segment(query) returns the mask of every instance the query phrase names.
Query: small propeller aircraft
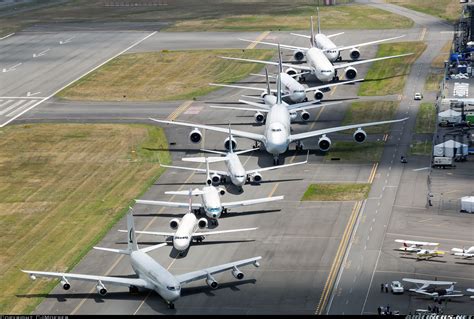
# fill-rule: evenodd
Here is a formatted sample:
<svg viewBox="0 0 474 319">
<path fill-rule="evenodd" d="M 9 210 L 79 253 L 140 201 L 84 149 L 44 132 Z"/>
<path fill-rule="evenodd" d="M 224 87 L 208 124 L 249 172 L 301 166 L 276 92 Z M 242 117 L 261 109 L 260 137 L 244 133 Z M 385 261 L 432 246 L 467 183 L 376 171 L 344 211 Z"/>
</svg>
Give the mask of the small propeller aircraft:
<svg viewBox="0 0 474 319">
<path fill-rule="evenodd" d="M 394 240 L 404 245 L 397 249 L 403 251 L 410 253 L 416 253 L 418 259 L 426 259 L 441 256 L 445 254 L 445 252 L 437 249 L 427 249 L 422 246 L 435 246 L 435 247 L 439 246 L 439 243 L 424 242 L 399 239 Z"/>
<path fill-rule="evenodd" d="M 402 281 L 410 282 L 416 284 L 417 288 L 408 289 L 409 291 L 429 296 L 440 303 L 444 299 L 450 300 L 451 298 L 460 297 L 464 296 L 464 294 L 459 294 L 461 291 L 454 290 L 454 286 L 457 282 L 445 281 L 433 281 L 417 279 L 407 278 L 403 278 Z M 435 286 L 451 286 L 446 289 L 438 288 Z M 435 287 L 429 287 L 433 285 Z"/>
</svg>

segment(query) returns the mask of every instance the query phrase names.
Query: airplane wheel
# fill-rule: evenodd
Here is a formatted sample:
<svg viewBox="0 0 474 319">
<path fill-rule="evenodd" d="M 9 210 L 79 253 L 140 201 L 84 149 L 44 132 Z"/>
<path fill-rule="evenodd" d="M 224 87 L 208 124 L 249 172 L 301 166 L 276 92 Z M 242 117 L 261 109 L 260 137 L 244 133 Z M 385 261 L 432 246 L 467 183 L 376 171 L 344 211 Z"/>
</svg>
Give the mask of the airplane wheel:
<svg viewBox="0 0 474 319">
<path fill-rule="evenodd" d="M 175 307 L 174 303 L 169 303 L 168 305 L 169 309 L 170 309 L 174 310 L 175 308 Z"/>
</svg>

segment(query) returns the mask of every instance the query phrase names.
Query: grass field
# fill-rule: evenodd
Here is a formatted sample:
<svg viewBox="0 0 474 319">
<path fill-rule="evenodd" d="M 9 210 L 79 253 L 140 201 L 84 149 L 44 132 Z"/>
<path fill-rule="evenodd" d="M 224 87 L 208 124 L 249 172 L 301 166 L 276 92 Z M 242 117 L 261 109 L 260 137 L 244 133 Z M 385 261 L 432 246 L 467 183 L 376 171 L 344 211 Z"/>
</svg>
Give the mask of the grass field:
<svg viewBox="0 0 474 319">
<path fill-rule="evenodd" d="M 421 103 L 418 112 L 416 120 L 415 133 L 421 134 L 424 133 L 434 133 L 436 124 L 436 109 L 433 103 L 425 102 L 426 103 Z"/>
<path fill-rule="evenodd" d="M 431 141 L 426 141 L 422 142 L 415 142 L 410 145 L 409 154 L 412 155 L 431 155 L 433 146 Z"/>
<path fill-rule="evenodd" d="M 383 150 L 383 142 L 366 142 L 361 144 L 351 141 L 338 141 L 334 142 L 330 149 L 325 155 L 325 161 L 334 161 L 333 158 L 338 158 L 337 162 L 338 161 L 351 162 L 375 162 L 379 160 L 382 154 Z"/>
<path fill-rule="evenodd" d="M 268 30 L 309 29 L 309 15 L 315 15 L 315 0 L 293 0 L 289 6 L 288 1 L 282 0 L 120 0 L 119 3 L 146 4 L 151 2 L 166 4 L 151 6 L 135 5 L 116 7 L 104 5 L 115 0 L 92 1 L 88 0 L 72 0 L 58 4 L 59 0 L 34 0 L 28 5 L 16 5 L 17 9 L 0 9 L 0 34 L 6 34 L 34 25 L 46 23 L 56 25 L 63 23 L 74 23 L 141 22 L 159 24 L 165 23 L 171 26 L 170 30 L 197 31 L 259 30 L 264 31 Z M 375 29 L 396 28 L 410 28 L 413 24 L 412 20 L 381 10 L 367 6 L 353 5 L 347 6 L 340 6 L 321 7 L 321 14 L 324 18 L 322 28 L 371 28 Z M 340 5 L 352 0 L 338 0 Z"/>
<path fill-rule="evenodd" d="M 385 0 L 387 2 L 408 8 L 414 10 L 442 18 L 451 22 L 456 22 L 459 18 L 461 11 L 461 5 L 459 4 L 459 0 Z"/>
<path fill-rule="evenodd" d="M 311 184 L 306 191 L 303 196 L 301 200 L 304 201 L 354 201 L 366 199 L 370 191 L 371 184 L 365 183 L 351 183 L 345 184 Z"/>
<path fill-rule="evenodd" d="M 342 125 L 347 125 L 361 123 L 381 121 L 394 119 L 396 111 L 399 105 L 399 101 L 367 101 L 363 102 L 355 102 L 351 104 L 345 115 Z M 390 124 L 364 128 L 365 131 L 369 134 L 373 134 L 388 133 L 390 129 Z M 353 131 L 344 131 L 342 133 L 353 134 Z"/>
<path fill-rule="evenodd" d="M 397 58 L 374 62 L 365 77 L 365 81 L 361 83 L 358 94 L 362 96 L 379 96 L 402 93 L 409 72 L 414 61 L 422 54 L 426 47 L 426 43 L 416 41 L 414 42 L 405 42 L 380 44 L 377 55 L 379 57 L 409 53 L 414 53 L 413 55 Z"/>
<path fill-rule="evenodd" d="M 218 50 L 163 51 L 159 52 L 126 54 L 118 57 L 57 94 L 59 98 L 77 100 L 100 101 L 155 101 L 192 99 L 220 88 L 208 85 L 209 82 L 234 82 L 246 77 L 249 73 L 261 71 L 262 64 L 225 60 L 217 56 L 225 56 L 242 57 L 267 60 L 273 56 L 275 50 L 247 50 L 224 49 Z"/>
<path fill-rule="evenodd" d="M 31 312 L 42 299 L 34 297 L 16 297 L 20 295 L 48 293 L 58 281 L 41 280 L 34 283 L 20 269 L 60 271 L 69 271 L 110 229 L 125 213 L 134 198 L 140 196 L 162 172 L 158 162 L 170 162 L 169 152 L 163 151 L 151 151 L 146 149 L 167 148 L 167 142 L 162 129 L 147 125 L 89 124 L 37 124 L 31 125 L 14 125 L 1 129 L 0 154 L 0 202 L 1 214 L 0 225 L 2 229 L 0 253 L 1 259 L 0 313 L 13 314 L 26 314 Z"/>
<path fill-rule="evenodd" d="M 266 14 L 261 12 L 241 15 L 234 14 L 216 18 L 183 20 L 168 28 L 167 31 L 262 31 L 266 30 L 275 31 L 303 30 L 310 28 L 310 16 L 315 15 L 314 4 L 310 6 L 289 6 L 288 11 L 281 11 Z M 404 17 L 400 16 L 372 7 L 360 5 L 347 5 L 345 6 L 329 6 L 320 8 L 321 24 L 321 29 L 375 29 L 408 28 L 413 25 L 413 21 Z"/>
</svg>

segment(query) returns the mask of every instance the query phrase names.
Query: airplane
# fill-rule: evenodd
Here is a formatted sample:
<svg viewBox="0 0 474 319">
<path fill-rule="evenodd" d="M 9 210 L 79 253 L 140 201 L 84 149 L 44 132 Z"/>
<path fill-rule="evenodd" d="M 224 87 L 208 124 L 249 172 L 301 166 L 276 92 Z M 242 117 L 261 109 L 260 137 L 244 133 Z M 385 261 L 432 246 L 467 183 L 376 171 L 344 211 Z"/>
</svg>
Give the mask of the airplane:
<svg viewBox="0 0 474 319">
<path fill-rule="evenodd" d="M 256 105 L 260 105 L 261 109 L 225 107 L 220 108 L 257 111 L 263 111 L 267 113 L 267 117 L 263 134 L 254 133 L 231 129 L 232 136 L 247 138 L 261 143 L 267 152 L 273 155 L 274 165 L 279 165 L 279 155 L 284 153 L 288 150 L 290 143 L 296 143 L 296 150 L 303 150 L 302 140 L 320 136 L 318 143 L 320 151 L 328 151 L 331 145 L 331 141 L 327 134 L 352 129 L 356 129 L 353 135 L 354 140 L 358 143 L 362 143 L 366 140 L 367 134 L 362 128 L 364 127 L 381 125 L 405 121 L 409 118 L 368 123 L 349 125 L 317 130 L 295 134 L 291 134 L 291 119 L 290 112 L 295 112 L 301 110 L 301 108 L 293 108 L 289 109 L 288 105 L 282 103 L 282 93 L 280 76 L 277 77 L 277 100 L 275 104 L 270 107 L 256 103 Z M 171 124 L 193 128 L 188 137 L 192 143 L 199 143 L 202 139 L 202 132 L 198 129 L 204 129 L 226 133 L 228 132 L 226 128 L 200 124 L 163 120 L 159 119 L 149 118 L 151 120 L 158 123 Z M 229 150 L 229 137 L 224 142 L 224 147 Z M 279 66 L 282 67 L 281 58 L 281 53 L 279 49 Z M 233 147 L 237 147 L 236 141 L 232 139 Z M 310 106 L 319 108 L 322 104 Z M 290 107 L 298 106 L 300 104 L 295 104 Z"/>
<path fill-rule="evenodd" d="M 463 294 L 459 294 L 461 291 L 454 290 L 454 286 L 457 282 L 443 281 L 434 281 L 406 278 L 401 279 L 407 282 L 415 283 L 417 287 L 416 289 L 410 289 L 408 290 L 420 294 L 426 295 L 432 297 L 435 301 L 439 301 L 441 304 L 441 299 L 446 299 L 450 300 L 452 298 L 465 296 Z M 446 289 L 441 289 L 434 287 L 430 288 L 431 285 L 437 286 L 438 285 L 449 285 L 450 287 Z"/>
<path fill-rule="evenodd" d="M 352 80 L 356 78 L 358 73 L 356 68 L 353 66 L 361 64 L 388 59 L 402 57 L 414 54 L 411 53 L 361 60 L 349 62 L 345 62 L 334 64 L 327 58 L 323 50 L 320 49 L 316 46 L 313 28 L 313 19 L 311 16 L 311 25 L 310 48 L 287 45 L 281 45 L 277 43 L 259 41 L 243 39 L 238 39 L 243 41 L 281 47 L 282 48 L 296 51 L 295 55 L 295 59 L 301 61 L 305 55 L 307 65 L 299 65 L 284 63 L 283 66 L 287 67 L 285 72 L 291 76 L 295 76 L 299 77 L 309 73 L 313 74 L 320 81 L 324 83 L 334 81 L 339 81 L 339 77 L 337 74 L 337 70 L 344 69 L 344 75 L 347 80 Z M 221 57 L 221 58 L 238 61 L 260 63 L 270 65 L 278 65 L 277 62 L 261 60 L 229 57 Z M 298 70 L 304 72 L 298 74 Z"/>
<path fill-rule="evenodd" d="M 457 256 L 461 256 L 466 258 L 467 259 L 474 257 L 474 246 L 471 246 L 471 247 L 467 249 L 466 248 L 460 249 L 462 248 L 452 248 L 451 250 L 453 251 L 453 255 Z"/>
<path fill-rule="evenodd" d="M 439 243 L 424 242 L 405 240 L 400 239 L 396 239 L 395 242 L 403 243 L 402 247 L 398 248 L 399 250 L 408 252 L 412 253 L 415 252 L 418 260 L 423 258 L 427 259 L 433 257 L 442 256 L 446 252 L 435 249 L 426 249 L 422 246 L 439 246 Z"/>
<path fill-rule="evenodd" d="M 232 262 L 175 276 L 146 253 L 167 245 L 166 243 L 155 245 L 140 249 L 137 244 L 134 227 L 133 215 L 130 211 L 127 215 L 128 243 L 128 248 L 124 250 L 99 247 L 93 247 L 94 249 L 106 251 L 130 256 L 130 262 L 133 269 L 138 278 L 130 278 L 107 276 L 101 276 L 82 274 L 25 270 L 20 270 L 28 274 L 33 281 L 38 277 L 47 277 L 60 278 L 60 282 L 64 290 L 69 290 L 71 286 L 68 280 L 78 280 L 96 282 L 96 290 L 102 297 L 108 293 L 105 284 L 128 286 L 131 293 L 137 293 L 139 288 L 154 290 L 165 300 L 170 309 L 174 309 L 174 302 L 181 296 L 181 287 L 191 282 L 204 279 L 209 287 L 216 290 L 218 283 L 212 275 L 229 270 L 236 279 L 240 280 L 244 278 L 244 274 L 237 268 L 239 267 L 252 264 L 258 268 L 261 256 Z"/>
<path fill-rule="evenodd" d="M 474 288 L 470 288 L 466 289 L 467 292 L 471 292 L 474 293 Z M 474 295 L 472 295 L 471 294 L 470 299 L 474 299 Z"/>
<path fill-rule="evenodd" d="M 259 229 L 257 228 L 250 228 L 216 231 L 200 232 L 196 232 L 197 228 L 202 229 L 206 228 L 208 224 L 206 218 L 200 218 L 199 221 L 193 212 L 192 203 L 192 189 L 189 192 L 189 204 L 188 211 L 181 219 L 175 218 L 170 221 L 169 225 L 176 232 L 166 232 L 144 231 L 134 231 L 138 234 L 143 234 L 172 237 L 173 243 L 173 247 L 182 255 L 189 247 L 192 241 L 201 242 L 204 240 L 205 236 L 236 232 L 249 231 Z M 118 230 L 121 232 L 128 232 L 125 230 Z"/>
<path fill-rule="evenodd" d="M 218 188 L 212 185 L 212 180 L 210 176 L 209 161 L 206 159 L 206 173 L 207 171 L 206 185 L 200 189 L 196 188 L 191 192 L 193 196 L 201 195 L 202 203 L 192 203 L 192 207 L 199 212 L 203 210 L 208 218 L 209 218 L 212 224 L 217 225 L 217 221 L 220 217 L 222 213 L 226 213 L 229 208 L 252 205 L 276 201 L 284 199 L 284 196 L 278 196 L 262 198 L 231 202 L 221 202 L 220 195 L 225 195 L 225 190 L 221 188 Z M 162 201 L 144 200 L 134 200 L 139 204 L 183 208 L 188 208 L 188 203 Z M 166 191 L 165 194 L 178 195 L 189 195 L 189 191 Z"/>
<path fill-rule="evenodd" d="M 319 8 L 317 8 L 317 32 L 314 36 L 314 43 L 316 47 L 323 51 L 326 56 L 330 62 L 342 61 L 341 51 L 350 50 L 349 53 L 350 58 L 355 61 L 359 59 L 361 54 L 359 48 L 363 46 L 373 45 L 384 42 L 398 39 L 404 37 L 405 35 L 398 36 L 394 37 L 352 45 L 342 46 L 337 46 L 331 39 L 331 38 L 344 34 L 344 32 L 339 33 L 330 35 L 326 35 L 321 32 L 319 12 Z M 295 60 L 302 61 L 304 57 L 304 51 L 295 51 L 294 56 Z M 311 36 L 307 35 L 300 34 L 294 33 L 290 33 L 293 35 L 306 38 L 311 40 Z"/>
<path fill-rule="evenodd" d="M 299 165 L 307 163 L 309 152 L 305 161 L 281 165 L 255 169 L 246 171 L 237 155 L 256 150 L 255 148 L 236 152 L 233 151 L 234 147 L 233 138 L 231 131 L 231 127 L 229 124 L 229 135 L 228 152 L 223 152 L 211 150 L 201 149 L 201 151 L 223 155 L 225 157 L 194 157 L 182 158 L 183 161 L 203 163 L 207 161 L 210 163 L 224 161 L 227 169 L 226 171 L 215 170 L 209 169 L 209 173 L 207 183 L 208 185 L 226 181 L 226 177 L 229 177 L 232 184 L 238 187 L 242 190 L 243 185 L 251 181 L 258 183 L 262 181 L 262 177 L 261 172 Z M 194 171 L 202 173 L 207 173 L 206 169 L 187 167 L 165 165 L 161 165 L 164 167 Z"/>
</svg>

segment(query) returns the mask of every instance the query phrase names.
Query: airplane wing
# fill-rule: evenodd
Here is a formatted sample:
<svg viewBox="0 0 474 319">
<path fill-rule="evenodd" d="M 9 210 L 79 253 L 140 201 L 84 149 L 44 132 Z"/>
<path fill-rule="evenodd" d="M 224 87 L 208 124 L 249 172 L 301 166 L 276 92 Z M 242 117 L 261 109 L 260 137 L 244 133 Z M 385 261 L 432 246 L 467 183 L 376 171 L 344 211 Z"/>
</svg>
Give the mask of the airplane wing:
<svg viewBox="0 0 474 319">
<path fill-rule="evenodd" d="M 232 88 L 245 89 L 258 91 L 262 92 L 266 92 L 268 90 L 265 88 L 260 88 L 248 86 L 233 85 L 223 84 L 209 83 L 210 86 L 227 87 Z"/>
<path fill-rule="evenodd" d="M 246 62 L 261 63 L 265 64 L 278 66 L 280 64 L 277 62 L 261 60 L 247 59 L 240 58 L 226 57 L 220 56 L 220 58 L 231 60 L 242 61 Z M 306 71 L 311 71 L 311 68 L 308 66 L 294 64 L 282 63 L 282 66 Z"/>
<path fill-rule="evenodd" d="M 240 99 L 238 101 L 245 104 L 257 107 L 259 108 L 259 111 L 267 111 L 267 113 L 270 109 L 271 108 L 267 105 L 263 103 L 260 103 L 248 101 Z"/>
<path fill-rule="evenodd" d="M 161 165 L 162 167 L 171 168 L 185 170 L 194 171 L 202 173 L 206 173 L 207 172 L 206 169 L 197 168 L 187 167 L 176 166 L 164 165 L 163 164 Z M 211 168 L 209 171 L 211 174 L 228 175 L 227 172 L 215 170 L 211 170 Z M 192 161 L 192 160 L 184 158 L 181 160 L 186 161 Z M 214 162 L 218 162 L 215 160 L 213 161 L 209 161 L 210 163 Z M 206 161 L 201 161 L 204 162 Z"/>
<path fill-rule="evenodd" d="M 294 163 L 273 166 L 262 168 L 250 170 L 246 171 L 248 172 L 246 173 L 251 175 L 256 173 L 278 169 L 283 168 L 289 167 L 297 165 L 305 164 L 309 161 L 308 160 L 307 158 L 305 161 Z M 308 150 L 308 154 L 309 156 L 309 152 Z"/>
<path fill-rule="evenodd" d="M 179 125 L 180 126 L 185 126 L 194 128 L 198 128 L 215 131 L 224 133 L 229 134 L 229 129 L 227 128 L 218 127 L 199 124 L 171 121 L 154 119 L 152 118 L 148 118 L 151 120 L 159 123 Z M 247 138 L 259 141 L 264 142 L 265 138 L 264 135 L 247 132 L 242 131 L 233 129 L 231 129 L 231 134 L 235 136 Z"/>
<path fill-rule="evenodd" d="M 430 293 L 423 290 L 411 290 L 410 288 L 410 291 L 412 291 L 416 293 L 425 295 L 430 296 L 436 296 L 439 294 L 435 293 Z"/>
<path fill-rule="evenodd" d="M 325 36 L 328 38 L 330 38 L 334 37 L 344 34 L 344 32 L 340 32 L 338 33 L 330 35 Z"/>
<path fill-rule="evenodd" d="M 468 258 L 474 257 L 474 253 L 459 253 L 457 252 L 453 254 L 456 256 L 460 256 Z"/>
<path fill-rule="evenodd" d="M 310 48 L 304 47 L 300 47 L 288 45 L 281 44 L 268 42 L 252 40 L 242 39 L 239 38 L 239 40 L 247 42 L 263 44 L 274 46 L 280 46 L 280 48 L 281 48 L 296 50 L 306 51 Z"/>
<path fill-rule="evenodd" d="M 247 111 L 262 112 L 266 113 L 270 111 L 270 110 L 265 109 L 261 109 L 242 107 L 232 107 L 224 106 L 210 105 L 209 107 L 213 108 L 222 109 L 240 110 Z"/>
<path fill-rule="evenodd" d="M 256 257 L 238 261 L 229 263 L 200 270 L 175 276 L 175 278 L 182 284 L 186 284 L 198 280 L 202 279 L 206 279 L 210 275 L 211 275 L 223 272 L 227 270 L 231 270 L 235 267 L 239 267 L 251 264 L 253 264 L 258 267 L 259 265 L 257 261 L 261 259 L 261 256 Z"/>
<path fill-rule="evenodd" d="M 347 67 L 356 65 L 361 64 L 388 59 L 402 57 L 411 55 L 414 53 L 406 53 L 408 54 L 404 54 L 392 56 L 382 57 L 370 59 L 356 61 L 352 62 L 348 62 L 339 64 L 334 64 L 334 68 L 337 69 L 345 68 Z"/>
<path fill-rule="evenodd" d="M 457 297 L 462 297 L 465 295 L 463 294 L 445 294 L 447 295 L 442 295 L 437 297 L 437 298 L 442 299 L 447 299 Z"/>
<path fill-rule="evenodd" d="M 239 201 L 233 202 L 222 203 L 222 207 L 229 208 L 237 207 L 241 206 L 245 206 L 263 203 L 281 200 L 284 199 L 284 196 L 276 196 L 274 197 L 268 197 L 256 199 Z"/>
<path fill-rule="evenodd" d="M 289 34 L 293 35 L 306 38 L 311 39 L 311 36 L 310 35 L 306 35 L 295 33 L 291 33 Z M 344 34 L 344 32 L 340 32 L 341 33 L 331 34 L 333 35 L 328 35 L 325 37 L 330 38 Z"/>
<path fill-rule="evenodd" d="M 418 279 L 407 278 L 403 278 L 402 281 L 410 282 L 412 283 L 426 285 L 451 285 L 456 284 L 456 282 L 448 281 L 434 281 Z"/>
<path fill-rule="evenodd" d="M 393 40 L 401 38 L 405 36 L 406 35 L 403 35 L 395 37 L 379 40 L 373 41 L 357 44 L 348 46 L 340 46 L 335 49 L 341 51 L 364 46 L 371 45 L 379 43 Z M 332 50 L 334 50 L 333 48 Z"/>
<path fill-rule="evenodd" d="M 137 204 L 142 204 L 158 206 L 172 207 L 179 208 L 186 208 L 190 207 L 188 202 L 184 203 L 176 202 L 156 201 L 150 200 L 135 200 Z M 200 208 L 203 206 L 199 203 L 192 202 L 192 207 L 195 208 Z M 186 196 L 190 193 L 187 191 Z"/>
<path fill-rule="evenodd" d="M 343 103 L 343 101 L 331 102 L 317 103 L 316 104 L 314 100 L 310 102 L 306 102 L 290 105 L 288 106 L 288 110 L 294 112 L 316 108 Z"/>
<path fill-rule="evenodd" d="M 151 289 L 150 288 L 145 280 L 137 278 L 127 278 L 104 276 L 89 275 L 69 273 L 49 272 L 38 271 L 24 270 L 20 270 L 23 272 L 29 274 L 32 279 L 35 279 L 35 277 L 45 277 L 60 278 L 64 278 L 68 280 L 78 280 L 96 282 L 101 282 L 104 284 L 109 284 L 125 286 L 133 286 Z"/>
<path fill-rule="evenodd" d="M 325 88 L 331 87 L 348 84 L 357 82 L 364 81 L 364 79 L 355 79 L 357 80 L 342 81 L 338 81 L 340 82 L 326 84 L 317 86 L 311 87 L 305 89 L 305 92 L 309 92 L 319 90 Z"/>
<path fill-rule="evenodd" d="M 204 236 L 221 234 L 228 233 L 236 232 L 249 231 L 258 229 L 258 227 L 254 228 L 249 228 L 239 229 L 227 230 L 219 231 L 201 232 L 196 232 L 191 235 L 193 236 Z"/>
<path fill-rule="evenodd" d="M 313 131 L 296 134 L 290 135 L 290 141 L 296 141 L 308 138 L 322 135 L 336 132 L 351 129 L 355 129 L 370 126 L 374 126 L 392 123 L 401 122 L 406 120 L 409 118 L 402 118 L 404 119 L 375 122 L 369 123 L 350 125 L 337 127 L 324 129 Z"/>
<path fill-rule="evenodd" d="M 404 243 L 404 244 L 420 246 L 439 246 L 439 243 L 426 242 L 414 241 L 408 240 L 396 239 L 395 242 Z"/>
<path fill-rule="evenodd" d="M 140 234 L 146 234 L 151 235 L 164 236 L 168 237 L 170 236 L 174 236 L 174 233 L 168 232 L 162 232 L 144 231 L 135 231 L 135 233 Z M 125 230 L 117 230 L 120 232 L 124 232 L 125 233 L 129 231 Z"/>
</svg>

